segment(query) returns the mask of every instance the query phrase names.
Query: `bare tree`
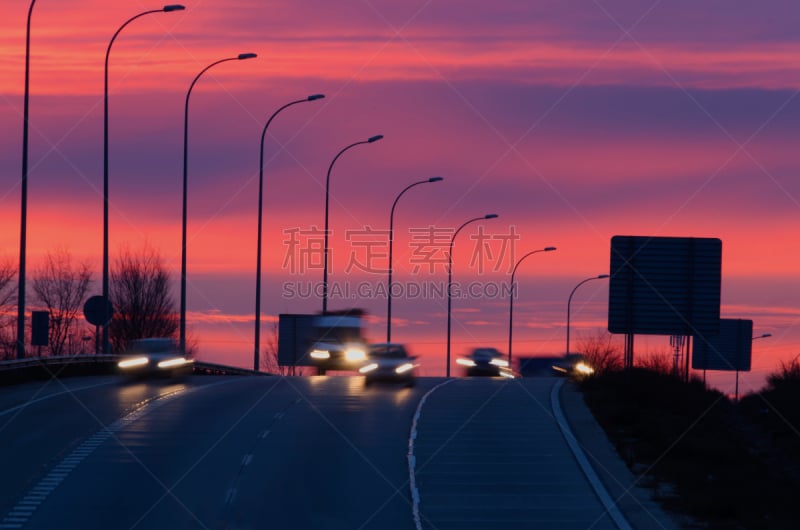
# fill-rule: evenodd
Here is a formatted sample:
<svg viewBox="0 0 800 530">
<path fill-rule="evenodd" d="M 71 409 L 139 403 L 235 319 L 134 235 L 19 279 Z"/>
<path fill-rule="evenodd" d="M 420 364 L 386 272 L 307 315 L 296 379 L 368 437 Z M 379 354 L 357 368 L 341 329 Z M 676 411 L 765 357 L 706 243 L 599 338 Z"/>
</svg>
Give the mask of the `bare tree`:
<svg viewBox="0 0 800 530">
<path fill-rule="evenodd" d="M 180 319 L 176 313 L 174 300 L 169 291 L 169 276 L 157 251 L 146 245 L 139 253 L 135 254 L 127 247 L 123 249 L 111 273 L 110 284 L 110 298 L 114 308 L 114 316 L 110 326 L 110 338 L 113 350 L 118 352 L 123 351 L 131 340 L 152 337 L 176 337 Z"/>
<path fill-rule="evenodd" d="M 623 352 L 621 346 L 613 342 L 613 335 L 606 333 L 602 333 L 581 341 L 579 346 L 580 352 L 584 354 L 588 362 L 594 369 L 596 374 L 601 374 L 605 372 L 622 369 Z"/>
<path fill-rule="evenodd" d="M 265 343 L 263 351 L 260 358 L 260 369 L 265 372 L 270 373 L 278 373 L 284 375 L 278 363 L 278 327 L 277 322 L 273 322 L 268 333 L 265 336 Z"/>
<path fill-rule="evenodd" d="M 17 293 L 17 288 L 14 280 L 16 276 L 16 268 L 10 258 L 5 258 L 0 263 L 0 357 L 7 359 L 12 358 L 16 356 L 16 320 L 12 310 L 13 301 L 16 297 Z"/>
<path fill-rule="evenodd" d="M 646 356 L 643 356 L 638 364 L 640 367 L 662 374 L 673 374 L 673 353 L 668 350 L 657 350 L 649 352 Z"/>
<path fill-rule="evenodd" d="M 50 316 L 49 335 L 49 350 L 52 355 L 64 355 L 70 337 L 79 325 L 78 319 L 91 279 L 90 266 L 86 263 L 74 264 L 70 253 L 66 249 L 60 248 L 46 254 L 43 264 L 33 272 L 32 289 L 37 301 L 45 307 Z"/>
</svg>

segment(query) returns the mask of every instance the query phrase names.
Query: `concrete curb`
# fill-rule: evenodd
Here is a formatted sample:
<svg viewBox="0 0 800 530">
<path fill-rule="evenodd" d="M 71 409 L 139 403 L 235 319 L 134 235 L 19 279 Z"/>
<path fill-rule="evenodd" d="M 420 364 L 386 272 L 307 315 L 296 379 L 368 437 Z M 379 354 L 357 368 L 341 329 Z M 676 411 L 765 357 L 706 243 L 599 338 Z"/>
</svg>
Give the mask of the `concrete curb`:
<svg viewBox="0 0 800 530">
<path fill-rule="evenodd" d="M 619 530 L 632 530 L 630 525 L 618 507 L 614 499 L 612 499 L 604 484 L 599 478 L 593 467 L 589 462 L 583 449 L 575 437 L 563 413 L 560 401 L 559 393 L 564 384 L 563 378 L 553 386 L 551 394 L 551 405 L 555 419 L 569 447 L 596 495 Z"/>
<path fill-rule="evenodd" d="M 638 485 L 640 477 L 636 477 L 628 468 L 613 446 L 585 403 L 582 395 L 572 383 L 561 385 L 559 392 L 560 401 L 567 421 L 578 443 L 590 462 L 593 469 L 618 508 L 624 515 L 631 527 L 637 529 L 652 529 L 675 530 L 681 528 L 673 516 L 665 512 L 653 497 L 653 492 Z"/>
</svg>

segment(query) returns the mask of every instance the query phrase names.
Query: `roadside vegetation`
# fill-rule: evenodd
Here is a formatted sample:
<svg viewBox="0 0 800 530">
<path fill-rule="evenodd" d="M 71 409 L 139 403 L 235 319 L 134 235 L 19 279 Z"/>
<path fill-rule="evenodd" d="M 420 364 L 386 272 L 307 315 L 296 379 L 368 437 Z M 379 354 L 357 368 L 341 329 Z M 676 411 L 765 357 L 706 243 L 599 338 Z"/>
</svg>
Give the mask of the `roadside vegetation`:
<svg viewBox="0 0 800 530">
<path fill-rule="evenodd" d="M 30 311 L 45 311 L 49 314 L 48 345 L 40 347 L 27 346 L 26 356 L 50 356 L 95 353 L 95 328 L 84 319 L 83 307 L 89 297 L 102 289 L 100 281 L 92 272 L 90 264 L 75 261 L 67 249 L 59 248 L 45 254 L 38 264 L 34 263 L 26 287 L 26 335 L 30 341 Z M 169 275 L 158 252 L 147 245 L 135 251 L 125 246 L 112 266 L 110 273 L 110 299 L 115 309 L 114 317 L 109 328 L 113 352 L 121 352 L 130 340 L 147 337 L 175 337 L 178 330 L 177 310 L 170 289 Z M 8 258 L 0 258 L 0 359 L 17 359 L 17 266 Z"/>
<path fill-rule="evenodd" d="M 737 404 L 716 390 L 707 389 L 699 378 L 686 381 L 673 375 L 669 352 L 650 356 L 639 366 L 626 371 L 614 365 L 578 382 L 587 404 L 628 466 L 639 479 L 639 484 L 652 490 L 665 509 L 685 516 L 687 527 L 721 529 L 781 529 L 798 528 L 797 499 L 800 483 L 800 364 L 791 363 L 770 376 L 768 386 L 759 393 L 747 396 Z"/>
</svg>

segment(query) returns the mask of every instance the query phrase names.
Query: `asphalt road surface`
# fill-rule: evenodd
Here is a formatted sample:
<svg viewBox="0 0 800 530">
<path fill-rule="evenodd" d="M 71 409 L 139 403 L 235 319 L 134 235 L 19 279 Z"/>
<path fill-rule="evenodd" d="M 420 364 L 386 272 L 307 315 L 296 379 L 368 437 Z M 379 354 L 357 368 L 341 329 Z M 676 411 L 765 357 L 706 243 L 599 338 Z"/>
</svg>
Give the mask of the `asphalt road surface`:
<svg viewBox="0 0 800 530">
<path fill-rule="evenodd" d="M 487 379 L 455 380 L 443 385 L 443 378 L 420 378 L 413 389 L 385 383 L 365 387 L 362 377 L 232 377 L 194 376 L 179 380 L 125 381 L 115 377 L 78 378 L 0 388 L 0 467 L 0 528 L 122 529 L 227 529 L 286 528 L 355 529 L 587 527 L 614 528 L 568 449 L 548 408 L 553 379 L 505 381 Z M 408 451 L 414 452 L 416 465 L 409 467 Z M 417 426 L 416 436 L 409 445 L 412 425 Z"/>
</svg>

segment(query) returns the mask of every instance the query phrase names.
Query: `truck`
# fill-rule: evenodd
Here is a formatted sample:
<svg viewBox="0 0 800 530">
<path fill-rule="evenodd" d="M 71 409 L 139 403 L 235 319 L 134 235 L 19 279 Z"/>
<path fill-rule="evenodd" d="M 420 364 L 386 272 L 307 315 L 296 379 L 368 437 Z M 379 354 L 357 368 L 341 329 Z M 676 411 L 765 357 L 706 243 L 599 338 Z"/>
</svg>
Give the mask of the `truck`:
<svg viewBox="0 0 800 530">
<path fill-rule="evenodd" d="M 358 370 L 367 359 L 368 346 L 363 331 L 363 319 L 365 312 L 360 309 L 344 309 L 346 310 L 329 311 L 322 314 L 280 314 L 278 333 L 278 363 L 284 366 L 316 366 L 319 374 L 323 374 L 328 370 Z"/>
</svg>

